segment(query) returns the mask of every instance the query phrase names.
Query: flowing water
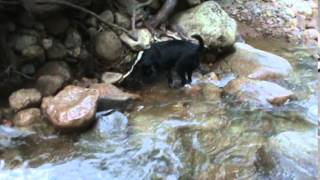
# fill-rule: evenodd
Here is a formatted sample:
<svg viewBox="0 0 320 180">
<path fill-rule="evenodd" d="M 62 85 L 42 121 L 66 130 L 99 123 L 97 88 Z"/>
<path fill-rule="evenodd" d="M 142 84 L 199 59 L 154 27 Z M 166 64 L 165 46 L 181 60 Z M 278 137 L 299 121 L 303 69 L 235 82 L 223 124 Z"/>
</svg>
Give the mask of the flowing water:
<svg viewBox="0 0 320 180">
<path fill-rule="evenodd" d="M 143 100 L 137 103 L 133 111 L 123 113 L 115 112 L 110 115 L 101 113 L 97 114 L 98 123 L 95 128 L 84 133 L 73 135 L 60 135 L 51 130 L 35 133 L 1 127 L 0 132 L 0 179 L 87 179 L 193 179 L 301 179 L 316 179 L 316 170 L 314 165 L 317 158 L 312 154 L 311 158 L 313 162 L 298 162 L 293 160 L 286 164 L 273 155 L 269 142 L 270 138 L 282 132 L 291 131 L 302 133 L 311 131 L 310 141 L 316 141 L 316 126 L 309 122 L 317 122 L 317 99 L 316 93 L 317 83 L 316 60 L 310 56 L 309 50 L 275 41 L 261 40 L 249 40 L 249 44 L 261 49 L 280 55 L 288 59 L 294 68 L 294 72 L 286 79 L 276 82 L 298 94 L 298 99 L 280 107 L 264 109 L 253 109 L 244 104 L 233 103 L 232 98 L 226 97 L 216 98 L 211 100 L 202 94 L 193 93 L 187 94 L 181 90 L 168 89 L 164 81 L 143 91 Z M 290 150 L 299 154 L 300 148 Z M 291 169 L 300 168 L 301 173 Z"/>
</svg>

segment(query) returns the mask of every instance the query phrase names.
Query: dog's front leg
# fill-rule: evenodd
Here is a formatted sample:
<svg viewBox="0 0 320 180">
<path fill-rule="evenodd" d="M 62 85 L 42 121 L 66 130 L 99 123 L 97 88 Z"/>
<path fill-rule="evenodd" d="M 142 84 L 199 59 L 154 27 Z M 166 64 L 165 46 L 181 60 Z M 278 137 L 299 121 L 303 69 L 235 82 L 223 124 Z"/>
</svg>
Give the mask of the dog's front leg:
<svg viewBox="0 0 320 180">
<path fill-rule="evenodd" d="M 170 68 L 167 72 L 167 74 L 168 84 L 170 88 L 173 88 L 174 86 L 173 82 L 171 69 Z"/>
</svg>

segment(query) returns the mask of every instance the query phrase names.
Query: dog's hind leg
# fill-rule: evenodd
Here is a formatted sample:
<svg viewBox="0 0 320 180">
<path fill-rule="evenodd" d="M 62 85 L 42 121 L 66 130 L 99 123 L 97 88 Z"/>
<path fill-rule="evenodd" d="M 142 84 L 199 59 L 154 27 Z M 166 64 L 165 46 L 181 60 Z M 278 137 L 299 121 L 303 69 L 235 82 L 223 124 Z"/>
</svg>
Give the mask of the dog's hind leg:
<svg viewBox="0 0 320 180">
<path fill-rule="evenodd" d="M 191 84 L 192 80 L 192 71 L 188 71 L 190 72 L 187 72 L 188 79 L 187 83 L 190 84 Z"/>
</svg>

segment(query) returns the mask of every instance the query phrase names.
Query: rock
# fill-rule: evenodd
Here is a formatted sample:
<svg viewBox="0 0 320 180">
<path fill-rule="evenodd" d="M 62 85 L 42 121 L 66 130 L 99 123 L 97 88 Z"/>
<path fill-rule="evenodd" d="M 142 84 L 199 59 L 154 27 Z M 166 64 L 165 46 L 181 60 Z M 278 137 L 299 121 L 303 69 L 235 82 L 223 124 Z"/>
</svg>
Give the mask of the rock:
<svg viewBox="0 0 320 180">
<path fill-rule="evenodd" d="M 67 34 L 66 41 L 65 39 L 65 44 L 66 48 L 70 48 L 68 49 L 74 48 L 81 47 L 82 41 L 81 35 L 80 35 L 78 31 L 74 29 L 70 29 Z"/>
<path fill-rule="evenodd" d="M 237 26 L 236 22 L 231 18 L 228 15 L 216 2 L 212 1 L 207 1 L 195 7 L 182 12 L 175 15 L 171 21 L 171 25 L 174 29 L 178 28 L 187 33 L 188 37 L 194 34 L 199 34 L 204 40 L 206 45 L 210 48 L 210 47 L 223 46 L 227 46 L 231 45 L 235 42 L 236 38 Z"/>
<path fill-rule="evenodd" d="M 317 29 L 308 29 L 304 31 L 304 38 L 305 42 L 311 41 L 312 40 L 317 41 L 319 33 L 318 33 Z"/>
<path fill-rule="evenodd" d="M 102 83 L 98 84 L 94 84 L 89 87 L 92 89 L 94 89 L 98 91 L 100 95 L 99 98 L 99 102 L 98 109 L 110 109 L 121 108 L 125 108 L 129 105 L 132 100 L 136 100 L 140 98 L 140 96 L 138 95 L 125 92 L 124 92 L 115 86 L 110 84 L 105 84 Z"/>
<path fill-rule="evenodd" d="M 120 26 L 125 27 L 123 28 L 129 29 L 131 25 L 131 21 L 129 17 L 121 13 L 117 12 L 115 14 L 115 23 L 119 25 Z"/>
<path fill-rule="evenodd" d="M 144 28 L 142 29 L 137 29 L 136 31 L 138 39 L 137 41 L 136 41 L 131 38 L 126 34 L 125 33 L 121 34 L 120 39 L 132 49 L 132 50 L 137 51 L 143 50 L 149 48 L 152 39 L 152 35 L 149 31 L 149 30 Z"/>
<path fill-rule="evenodd" d="M 63 130 L 75 130 L 81 128 L 85 128 L 93 122 L 96 111 L 97 103 L 99 95 L 98 90 L 83 88 L 71 85 L 66 87 L 55 96 L 53 97 L 47 97 L 43 99 L 41 106 L 42 112 L 47 116 L 49 121 L 58 129 Z"/>
<path fill-rule="evenodd" d="M 16 111 L 29 107 L 39 105 L 42 97 L 40 92 L 38 90 L 34 89 L 21 89 L 19 90 L 14 92 L 10 95 L 9 100 L 10 107 L 12 108 Z"/>
<path fill-rule="evenodd" d="M 111 72 L 106 72 L 102 74 L 101 79 L 102 82 L 108 84 L 112 84 L 119 81 L 122 77 L 122 74 L 121 73 Z"/>
<path fill-rule="evenodd" d="M 222 90 L 220 88 L 213 84 L 211 84 L 207 83 L 209 84 L 204 84 L 204 87 L 203 85 L 202 89 L 205 99 L 210 101 L 219 99 L 221 96 Z"/>
<path fill-rule="evenodd" d="M 30 109 L 25 109 L 18 112 L 14 117 L 14 125 L 17 126 L 23 127 L 32 125 L 35 122 L 40 120 L 41 118 L 41 113 L 39 108 L 28 108 Z"/>
<path fill-rule="evenodd" d="M 47 50 L 51 48 L 52 48 L 53 44 L 53 39 L 51 38 L 46 38 L 42 40 L 42 45 L 45 50 Z"/>
<path fill-rule="evenodd" d="M 116 133 L 126 131 L 128 126 L 128 119 L 125 115 L 120 112 L 116 111 L 109 114 L 108 111 L 104 111 L 97 113 L 96 117 L 98 120 L 97 124 L 95 125 L 94 130 L 100 134 L 101 135 L 107 135 L 111 133 Z"/>
<path fill-rule="evenodd" d="M 65 46 L 59 42 L 53 42 L 53 44 L 47 51 L 47 58 L 50 60 L 64 60 L 67 56 L 67 51 Z"/>
<path fill-rule="evenodd" d="M 66 63 L 62 61 L 52 61 L 47 63 L 39 69 L 37 73 L 38 77 L 42 75 L 57 75 L 61 76 L 64 80 L 65 82 L 71 80 L 72 74 L 71 75 L 71 70 L 67 64 L 68 63 Z"/>
<path fill-rule="evenodd" d="M 20 37 L 19 35 L 15 41 L 15 45 L 14 46 L 17 51 L 21 51 L 31 46 L 36 45 L 38 40 L 37 37 L 29 35 L 21 35 Z"/>
<path fill-rule="evenodd" d="M 31 45 L 33 46 L 30 46 L 22 50 L 22 54 L 25 58 L 33 60 L 34 59 L 44 59 L 44 55 L 45 53 L 41 46 L 35 45 Z"/>
<path fill-rule="evenodd" d="M 275 79 L 286 77 L 292 72 L 292 67 L 287 60 L 279 56 L 260 50 L 256 49 L 249 45 L 242 43 L 235 43 L 236 52 L 228 56 L 222 61 L 218 65 L 221 71 L 226 72 L 230 71 L 240 76 L 245 76 L 252 79 L 258 79 L 262 80 Z"/>
<path fill-rule="evenodd" d="M 317 175 L 317 146 L 318 148 L 317 141 L 317 132 L 316 129 L 305 132 L 298 132 L 290 131 L 284 132 L 270 138 L 269 141 L 269 146 L 274 156 L 277 160 L 277 163 L 280 168 L 285 170 L 285 172 L 290 172 L 290 177 L 294 179 L 314 179 Z"/>
<path fill-rule="evenodd" d="M 36 84 L 36 88 L 40 91 L 43 96 L 49 96 L 53 95 L 60 89 L 61 89 L 64 83 L 64 80 L 62 76 L 58 75 L 41 75 L 37 80 Z"/>
<path fill-rule="evenodd" d="M 293 92 L 290 91 L 272 82 L 255 80 L 244 78 L 239 78 L 231 81 L 225 86 L 224 91 L 229 94 L 234 95 L 242 102 L 247 102 L 250 104 L 258 106 L 283 105 L 282 104 L 295 97 L 294 96 Z"/>
<path fill-rule="evenodd" d="M 123 48 L 120 40 L 116 34 L 114 32 L 110 31 L 105 31 L 98 34 L 95 45 L 97 54 L 102 58 L 108 61 L 113 62 L 117 60 L 119 60 L 120 57 L 122 52 L 122 48 Z"/>
<path fill-rule="evenodd" d="M 113 23 L 115 18 L 114 17 L 113 13 L 111 12 L 113 11 L 107 10 L 106 10 L 99 15 L 105 22 L 108 22 Z"/>
<path fill-rule="evenodd" d="M 62 34 L 66 32 L 69 26 L 69 21 L 67 17 L 59 13 L 54 13 L 56 14 L 51 14 L 50 16 L 45 19 L 44 23 L 46 30 L 50 33 L 54 35 L 58 35 Z"/>
</svg>

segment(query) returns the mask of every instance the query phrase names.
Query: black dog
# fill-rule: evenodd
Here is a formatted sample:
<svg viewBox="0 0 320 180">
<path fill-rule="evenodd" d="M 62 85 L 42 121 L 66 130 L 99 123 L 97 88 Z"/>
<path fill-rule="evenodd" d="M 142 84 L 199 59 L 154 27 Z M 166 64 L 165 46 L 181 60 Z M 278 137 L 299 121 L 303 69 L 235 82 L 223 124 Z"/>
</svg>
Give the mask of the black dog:
<svg viewBox="0 0 320 180">
<path fill-rule="evenodd" d="M 137 66 L 138 71 L 139 71 L 144 79 L 151 79 L 156 76 L 161 72 L 166 71 L 169 85 L 171 88 L 173 85 L 173 81 L 171 71 L 172 69 L 175 70 L 181 79 L 181 84 L 182 86 L 192 81 L 192 74 L 195 69 L 199 67 L 200 61 L 205 50 L 204 45 L 202 38 L 198 35 L 191 36 L 199 41 L 199 45 L 187 41 L 179 40 L 174 40 L 156 43 L 152 45 L 149 49 L 145 50 L 143 55 Z"/>
</svg>

